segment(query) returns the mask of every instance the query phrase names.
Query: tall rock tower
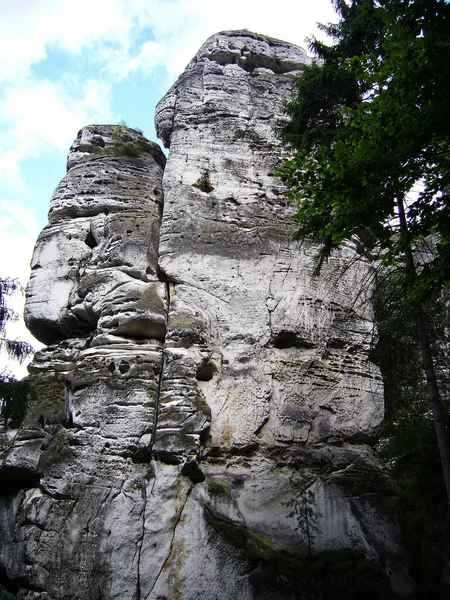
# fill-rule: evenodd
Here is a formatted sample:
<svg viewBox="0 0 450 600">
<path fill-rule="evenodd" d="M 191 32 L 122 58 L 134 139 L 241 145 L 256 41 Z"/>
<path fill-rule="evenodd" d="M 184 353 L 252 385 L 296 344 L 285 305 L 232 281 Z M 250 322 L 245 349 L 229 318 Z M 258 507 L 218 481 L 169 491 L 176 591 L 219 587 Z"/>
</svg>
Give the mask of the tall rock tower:
<svg viewBox="0 0 450 600">
<path fill-rule="evenodd" d="M 318 277 L 313 276 L 317 247 L 292 241 L 292 208 L 283 200 L 283 187 L 275 174 L 281 152 L 274 128 L 293 86 L 293 78 L 310 59 L 298 47 L 248 31 L 218 33 L 207 41 L 156 109 L 157 133 L 170 150 L 166 166 L 162 151 L 135 131 L 119 126 L 88 126 L 81 131 L 69 154 L 68 172 L 53 195 L 48 224 L 37 241 L 27 295 L 26 319 L 31 332 L 49 346 L 37 354 L 30 371 L 37 390 L 22 426 L 4 447 L 0 473 L 0 565 L 6 584 L 23 599 L 80 600 L 278 600 L 328 598 L 337 575 L 361 592 L 377 590 L 397 597 L 409 591 L 395 515 L 395 496 L 371 449 L 384 418 L 380 371 L 368 359 L 374 321 L 369 300 L 372 269 L 350 244 L 334 255 Z"/>
</svg>

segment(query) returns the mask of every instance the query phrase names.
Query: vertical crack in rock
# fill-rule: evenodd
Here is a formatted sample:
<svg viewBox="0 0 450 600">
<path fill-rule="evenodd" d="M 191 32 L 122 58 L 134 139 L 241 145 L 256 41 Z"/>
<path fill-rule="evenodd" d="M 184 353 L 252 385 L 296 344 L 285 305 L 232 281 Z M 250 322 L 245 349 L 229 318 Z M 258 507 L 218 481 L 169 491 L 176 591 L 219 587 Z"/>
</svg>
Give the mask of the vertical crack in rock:
<svg viewBox="0 0 450 600">
<path fill-rule="evenodd" d="M 136 596 L 136 600 L 141 600 L 141 556 L 145 533 L 146 512 L 147 500 L 147 484 L 144 478 L 143 494 L 144 498 L 143 500 L 142 517 L 142 527 L 140 540 L 138 545 L 137 568 Z"/>
<path fill-rule="evenodd" d="M 152 441 L 150 449 L 150 454 L 152 457 L 153 448 L 155 443 L 157 432 L 161 399 L 161 393 L 165 367 L 166 363 L 166 356 L 165 345 L 163 345 L 161 349 L 161 354 L 160 371 L 158 379 L 158 384 L 156 397 L 154 422 L 153 427 Z M 166 305 L 166 312 L 165 316 L 166 326 L 168 325 L 171 298 L 170 295 L 170 286 L 169 282 L 165 279 L 164 283 L 166 291 L 167 302 Z"/>
<path fill-rule="evenodd" d="M 187 490 L 185 499 L 181 507 L 178 515 L 173 525 L 169 550 L 165 559 L 148 594 L 145 596 L 145 600 L 148 600 L 154 589 L 158 583 L 160 577 L 164 570 L 164 569 L 172 555 L 175 536 L 176 534 L 177 528 L 182 518 L 184 510 L 193 489 L 195 485 L 191 485 L 189 489 Z"/>
</svg>

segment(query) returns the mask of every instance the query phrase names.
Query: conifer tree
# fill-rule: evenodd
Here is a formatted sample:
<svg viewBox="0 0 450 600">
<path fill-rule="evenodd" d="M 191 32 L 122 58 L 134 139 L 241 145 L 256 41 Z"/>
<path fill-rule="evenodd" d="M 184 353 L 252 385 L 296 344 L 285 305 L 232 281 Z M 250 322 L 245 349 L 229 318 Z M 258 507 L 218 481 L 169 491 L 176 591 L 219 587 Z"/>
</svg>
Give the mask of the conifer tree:
<svg viewBox="0 0 450 600">
<path fill-rule="evenodd" d="M 331 47 L 312 38 L 310 45 L 319 60 L 306 68 L 297 82 L 295 95 L 287 106 L 288 121 L 281 125 L 282 136 L 292 155 L 280 169 L 280 175 L 290 188 L 290 198 L 300 203 L 296 216 L 299 237 L 311 237 L 321 242 L 320 264 L 345 239 L 358 235 L 361 242 L 379 248 L 381 265 L 403 272 L 405 293 L 403 300 L 409 307 L 419 345 L 423 372 L 438 442 L 447 495 L 450 505 L 450 447 L 445 403 L 440 394 L 423 307 L 428 298 L 437 295 L 450 286 L 450 35 L 450 4 L 442 0 L 335 0 L 334 4 L 340 18 L 338 24 L 321 26 L 336 42 Z M 418 255 L 424 240 L 432 240 L 430 251 L 424 260 Z M 422 189 L 414 199 L 408 196 L 418 182 Z"/>
<path fill-rule="evenodd" d="M 18 427 L 23 419 L 25 413 L 27 402 L 31 392 L 31 385 L 26 379 L 21 381 L 5 373 L 0 373 L 0 413 L 3 421 L 6 427 Z M 25 342 L 9 339 L 6 335 L 6 327 L 7 323 L 18 319 L 18 314 L 7 306 L 7 297 L 22 288 L 17 280 L 6 278 L 0 278 L 0 351 L 5 353 L 9 357 L 16 360 L 21 364 L 33 351 L 32 346 Z"/>
</svg>

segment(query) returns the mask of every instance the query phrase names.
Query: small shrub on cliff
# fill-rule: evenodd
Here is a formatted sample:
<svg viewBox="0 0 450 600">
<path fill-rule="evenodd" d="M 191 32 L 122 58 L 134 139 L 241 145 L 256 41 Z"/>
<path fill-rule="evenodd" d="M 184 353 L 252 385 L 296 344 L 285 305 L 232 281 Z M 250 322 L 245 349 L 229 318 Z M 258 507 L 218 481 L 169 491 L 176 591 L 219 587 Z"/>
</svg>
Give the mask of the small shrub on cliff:
<svg viewBox="0 0 450 600">
<path fill-rule="evenodd" d="M 115 145 L 115 149 L 117 154 L 120 154 L 128 156 L 137 156 L 139 155 L 141 151 L 139 147 L 135 144 L 131 142 L 127 142 L 129 143 L 123 143 Z"/>
<path fill-rule="evenodd" d="M 132 137 L 129 132 L 134 131 L 142 136 L 143 134 L 142 130 L 138 128 L 131 129 L 127 127 L 126 123 L 123 121 L 116 126 L 113 132 L 114 146 L 114 152 L 118 155 L 133 157 L 137 157 L 143 152 L 151 153 L 151 146 L 147 140 L 143 137 L 140 138 Z"/>
<path fill-rule="evenodd" d="M 295 486 L 296 490 L 296 495 L 285 505 L 292 509 L 288 516 L 294 519 L 294 529 L 300 536 L 307 552 L 309 556 L 312 554 L 312 549 L 318 528 L 317 521 L 322 515 L 314 510 L 316 501 L 314 492 L 309 489 L 310 482 L 300 483 Z"/>
</svg>

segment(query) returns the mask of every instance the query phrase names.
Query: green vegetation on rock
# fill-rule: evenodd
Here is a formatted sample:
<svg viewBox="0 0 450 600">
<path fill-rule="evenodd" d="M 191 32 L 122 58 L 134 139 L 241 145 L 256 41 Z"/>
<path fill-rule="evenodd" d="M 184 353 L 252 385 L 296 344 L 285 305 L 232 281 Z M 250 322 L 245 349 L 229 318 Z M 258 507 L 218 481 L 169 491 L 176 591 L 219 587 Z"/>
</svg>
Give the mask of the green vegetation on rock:
<svg viewBox="0 0 450 600">
<path fill-rule="evenodd" d="M 113 135 L 114 143 L 113 147 L 115 154 L 132 157 L 137 157 L 143 153 L 153 154 L 154 150 L 151 142 L 144 138 L 141 130 L 128 128 L 125 124 L 119 124 L 114 127 Z M 131 135 L 132 132 L 139 135 Z"/>
<path fill-rule="evenodd" d="M 264 597 L 279 598 L 283 600 L 393 600 L 399 597 L 391 590 L 389 579 L 382 567 L 368 560 L 362 552 L 349 549 L 312 554 L 308 552 L 300 553 L 289 547 L 274 543 L 268 537 L 256 534 L 244 525 L 229 520 L 212 512 L 209 508 L 205 507 L 205 517 L 210 526 L 237 548 L 242 550 L 252 567 L 249 579 L 258 597 L 264 593 Z"/>
</svg>

